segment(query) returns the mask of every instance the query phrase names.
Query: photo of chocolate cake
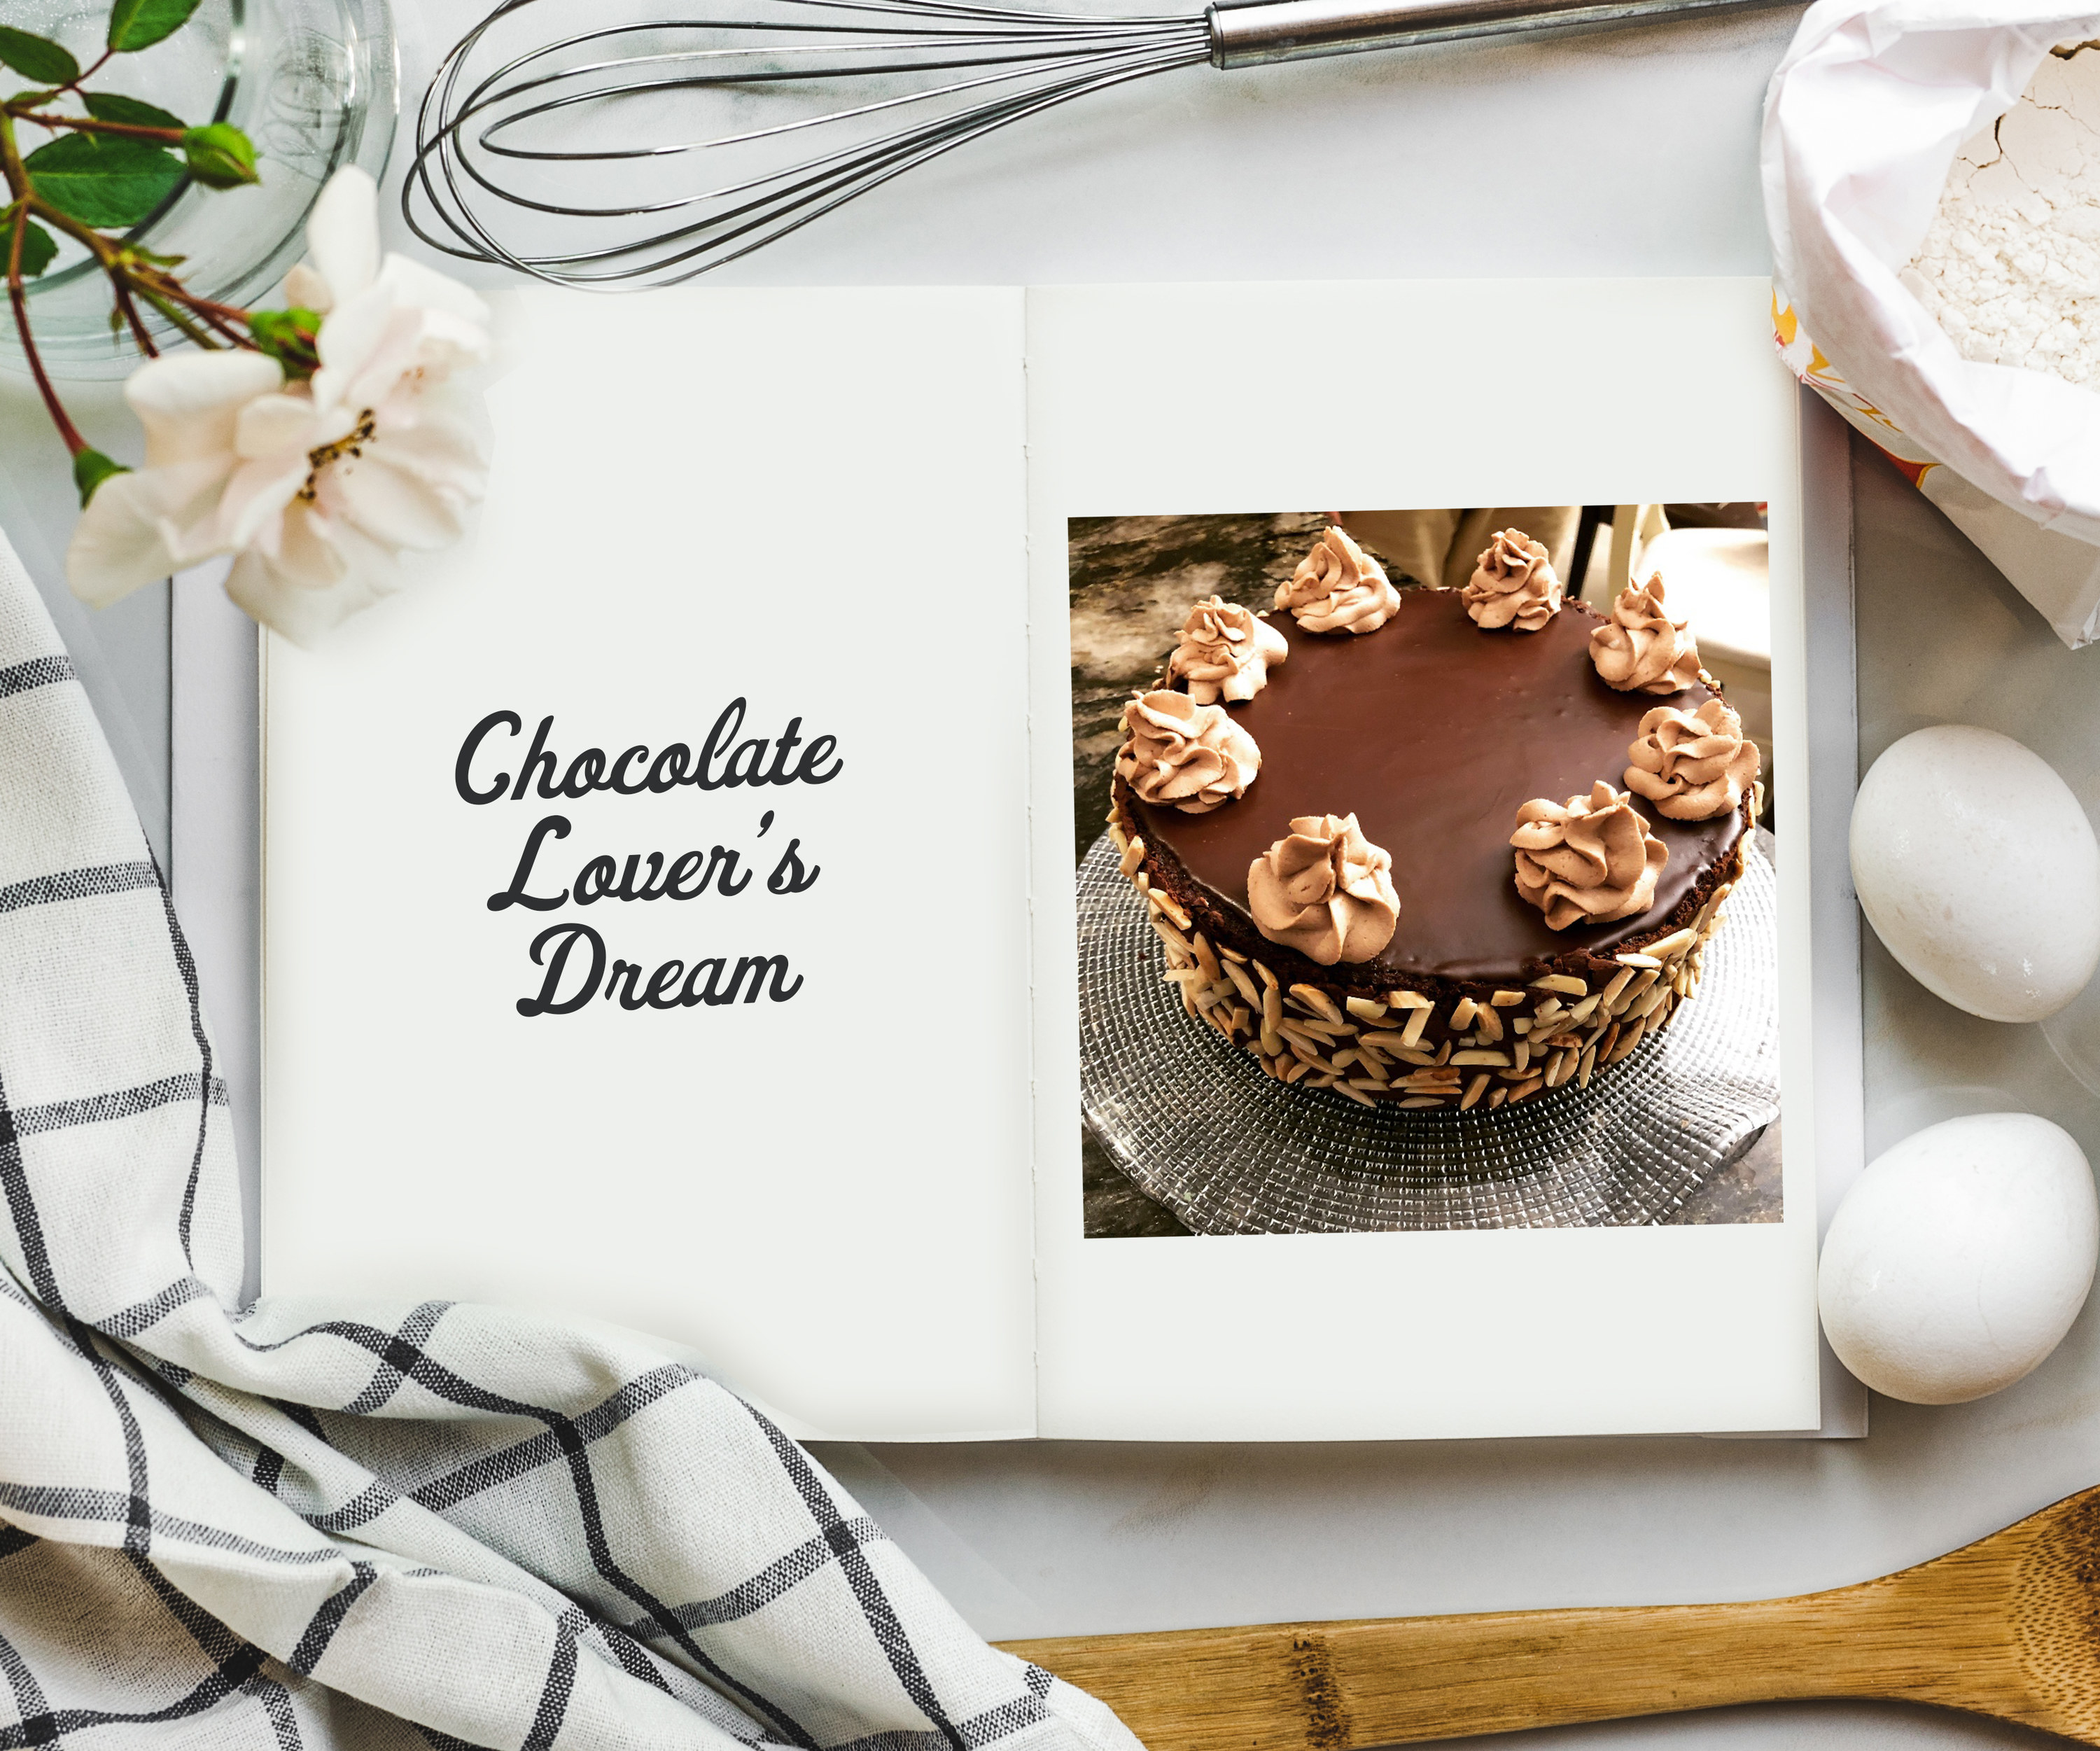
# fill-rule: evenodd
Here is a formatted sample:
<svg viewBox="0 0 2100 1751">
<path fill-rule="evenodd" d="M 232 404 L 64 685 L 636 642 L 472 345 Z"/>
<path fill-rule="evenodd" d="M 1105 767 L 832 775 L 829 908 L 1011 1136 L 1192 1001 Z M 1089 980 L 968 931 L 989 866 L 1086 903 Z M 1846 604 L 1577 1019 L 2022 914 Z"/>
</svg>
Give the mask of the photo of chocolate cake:
<svg viewBox="0 0 2100 1751">
<path fill-rule="evenodd" d="M 1592 1082 L 1660 1034 L 1694 994 L 1758 810 L 1758 752 L 1697 656 L 1696 629 L 1672 616 L 1661 580 L 1628 585 L 1604 612 L 1566 595 L 1542 545 L 1517 529 L 1496 531 L 1464 588 L 1398 587 L 1342 527 L 1326 529 L 1265 611 L 1198 600 L 1154 687 L 1124 707 L 1107 822 L 1123 874 L 1143 896 L 1182 1006 L 1277 1080 L 1370 1105 L 1489 1110 Z"/>
</svg>

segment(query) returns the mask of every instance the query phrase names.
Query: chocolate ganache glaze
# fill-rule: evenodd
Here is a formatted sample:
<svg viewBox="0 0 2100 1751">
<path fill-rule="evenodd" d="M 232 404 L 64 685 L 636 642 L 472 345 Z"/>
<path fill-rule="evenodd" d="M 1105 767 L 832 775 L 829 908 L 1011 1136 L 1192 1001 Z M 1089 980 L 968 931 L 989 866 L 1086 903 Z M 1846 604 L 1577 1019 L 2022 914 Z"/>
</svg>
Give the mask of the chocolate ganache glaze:
<svg viewBox="0 0 2100 1751">
<path fill-rule="evenodd" d="M 1653 937 L 1745 830 L 1741 811 L 1705 822 L 1676 822 L 1642 808 L 1669 853 L 1650 910 L 1634 917 L 1554 932 L 1516 891 L 1510 838 L 1520 805 L 1586 793 L 1599 777 L 1617 783 L 1652 696 L 1613 690 L 1595 672 L 1588 642 L 1602 617 L 1573 599 L 1539 633 L 1520 635 L 1476 627 L 1458 590 L 1406 589 L 1391 621 L 1367 637 L 1290 631 L 1290 657 L 1254 699 L 1228 708 L 1263 751 L 1261 774 L 1242 798 L 1203 816 L 1152 807 L 1123 791 L 1120 800 L 1140 833 L 1253 930 L 1246 888 L 1248 869 L 1299 816 L 1355 812 L 1365 838 L 1390 850 L 1401 911 L 1388 946 L 1363 968 L 1471 982 L 1515 982 L 1538 964 L 1586 951 L 1607 956 L 1628 940 Z M 1714 695 L 1696 682 L 1670 702 L 1691 712 Z"/>
</svg>

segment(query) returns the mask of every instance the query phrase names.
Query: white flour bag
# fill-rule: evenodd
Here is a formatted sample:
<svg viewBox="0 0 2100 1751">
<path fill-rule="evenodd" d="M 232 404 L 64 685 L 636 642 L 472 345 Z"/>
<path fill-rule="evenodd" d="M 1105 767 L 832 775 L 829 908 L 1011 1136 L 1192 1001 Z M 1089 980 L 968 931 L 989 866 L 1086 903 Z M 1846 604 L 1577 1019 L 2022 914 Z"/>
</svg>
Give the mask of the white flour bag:
<svg viewBox="0 0 2100 1751">
<path fill-rule="evenodd" d="M 2027 107 L 1993 139 L 1988 131 L 2014 108 L 2056 47 L 2100 37 L 2100 15 L 1974 0 L 1821 0 L 1810 9 L 1767 92 L 1761 169 L 1776 268 L 1775 335 L 1789 368 L 1887 453 L 2075 648 L 2100 634 L 2100 47 L 2081 52 L 2078 70 L 2097 99 L 2090 124 L 2064 107 Z M 1954 197 L 1936 225 L 1951 171 L 1958 170 Z"/>
</svg>

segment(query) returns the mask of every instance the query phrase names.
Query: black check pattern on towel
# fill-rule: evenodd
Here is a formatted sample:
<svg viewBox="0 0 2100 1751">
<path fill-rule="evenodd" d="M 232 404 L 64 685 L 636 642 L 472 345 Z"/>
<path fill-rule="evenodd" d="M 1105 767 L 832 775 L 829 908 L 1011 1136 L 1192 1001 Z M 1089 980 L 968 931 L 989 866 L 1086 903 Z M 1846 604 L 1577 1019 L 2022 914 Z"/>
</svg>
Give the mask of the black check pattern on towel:
<svg viewBox="0 0 2100 1751">
<path fill-rule="evenodd" d="M 236 1303 L 242 1244 L 227 1106 L 188 946 L 69 664 L 13 554 L 0 542 L 0 1749 L 487 1748 L 745 1747 L 761 1751 L 1140 1751 L 1105 1708 L 978 1640 L 862 1511 L 791 1439 L 725 1388 L 647 1347 L 473 1303 Z"/>
</svg>

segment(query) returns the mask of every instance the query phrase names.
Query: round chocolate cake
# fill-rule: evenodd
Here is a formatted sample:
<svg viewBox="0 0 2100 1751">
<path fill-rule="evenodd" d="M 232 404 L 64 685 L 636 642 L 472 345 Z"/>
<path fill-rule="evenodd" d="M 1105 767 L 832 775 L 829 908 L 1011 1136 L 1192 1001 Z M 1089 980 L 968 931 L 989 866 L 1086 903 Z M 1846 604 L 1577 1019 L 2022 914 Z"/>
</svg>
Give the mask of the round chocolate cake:
<svg viewBox="0 0 2100 1751">
<path fill-rule="evenodd" d="M 1109 821 L 1125 874 L 1145 896 L 1185 1006 L 1280 1079 L 1418 1106 L 1494 1107 L 1590 1079 L 1662 1029 L 1693 990 L 1757 809 L 1754 746 L 1699 737 L 1735 720 L 1701 671 L 1689 634 L 1661 615 L 1661 584 L 1635 603 L 1664 629 L 1665 646 L 1631 681 L 1607 684 L 1606 629 L 1636 618 L 1565 602 L 1547 570 L 1551 604 L 1510 625 L 1507 609 L 1480 608 L 1481 591 L 1383 588 L 1368 630 L 1308 630 L 1306 609 L 1256 618 L 1215 603 L 1199 606 L 1156 691 L 1132 703 Z M 1618 886 L 1570 887 L 1558 880 L 1587 823 L 1596 867 L 1617 858 Z M 1235 654 L 1262 672 L 1251 689 L 1217 684 Z M 1189 651 L 1226 651 L 1208 668 Z M 1163 737 L 1179 765 L 1154 758 Z"/>
</svg>

